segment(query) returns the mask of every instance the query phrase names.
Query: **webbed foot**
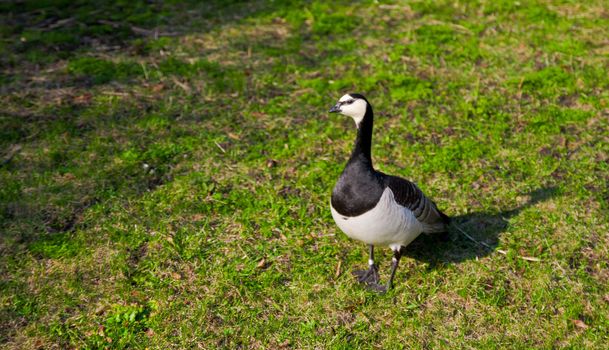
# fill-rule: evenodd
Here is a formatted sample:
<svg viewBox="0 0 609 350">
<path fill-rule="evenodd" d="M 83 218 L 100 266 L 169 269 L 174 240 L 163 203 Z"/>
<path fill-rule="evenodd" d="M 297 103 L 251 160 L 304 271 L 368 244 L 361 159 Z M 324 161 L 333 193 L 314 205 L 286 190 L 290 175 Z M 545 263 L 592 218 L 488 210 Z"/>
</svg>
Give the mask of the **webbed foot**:
<svg viewBox="0 0 609 350">
<path fill-rule="evenodd" d="M 378 267 L 374 264 L 370 265 L 368 270 L 357 270 L 353 272 L 353 275 L 357 278 L 360 283 L 371 284 L 376 284 L 379 282 L 380 278 L 378 271 Z"/>
</svg>

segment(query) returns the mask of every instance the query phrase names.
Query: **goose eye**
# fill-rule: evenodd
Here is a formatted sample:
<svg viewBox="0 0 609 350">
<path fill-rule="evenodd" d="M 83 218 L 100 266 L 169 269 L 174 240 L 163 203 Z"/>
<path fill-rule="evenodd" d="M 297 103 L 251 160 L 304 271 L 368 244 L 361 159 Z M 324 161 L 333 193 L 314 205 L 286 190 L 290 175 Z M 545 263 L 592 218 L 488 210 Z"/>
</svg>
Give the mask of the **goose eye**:
<svg viewBox="0 0 609 350">
<path fill-rule="evenodd" d="M 356 100 L 352 99 L 347 101 L 346 100 L 346 104 L 351 104 Z"/>
</svg>

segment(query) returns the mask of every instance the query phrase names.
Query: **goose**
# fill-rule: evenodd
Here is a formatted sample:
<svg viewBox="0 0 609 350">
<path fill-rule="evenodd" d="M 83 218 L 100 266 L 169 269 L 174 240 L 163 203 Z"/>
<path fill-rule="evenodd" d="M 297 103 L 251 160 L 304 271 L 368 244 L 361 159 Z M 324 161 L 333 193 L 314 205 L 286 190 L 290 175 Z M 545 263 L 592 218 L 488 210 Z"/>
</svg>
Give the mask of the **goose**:
<svg viewBox="0 0 609 350">
<path fill-rule="evenodd" d="M 422 233 L 431 234 L 446 234 L 450 218 L 438 209 L 435 203 L 426 197 L 414 183 L 399 177 L 385 174 L 374 169 L 371 157 L 371 146 L 373 126 L 373 107 L 363 95 L 355 93 L 344 94 L 329 111 L 351 117 L 355 122 L 357 134 L 352 152 L 332 192 L 331 199 L 331 213 L 336 225 L 349 237 L 369 245 L 369 269 L 353 272 L 359 281 L 375 291 L 384 292 L 392 288 L 394 276 L 404 249 L 409 244 Z M 386 285 L 380 285 L 378 267 L 374 261 L 374 246 L 388 246 L 393 252 L 390 276 Z"/>
</svg>

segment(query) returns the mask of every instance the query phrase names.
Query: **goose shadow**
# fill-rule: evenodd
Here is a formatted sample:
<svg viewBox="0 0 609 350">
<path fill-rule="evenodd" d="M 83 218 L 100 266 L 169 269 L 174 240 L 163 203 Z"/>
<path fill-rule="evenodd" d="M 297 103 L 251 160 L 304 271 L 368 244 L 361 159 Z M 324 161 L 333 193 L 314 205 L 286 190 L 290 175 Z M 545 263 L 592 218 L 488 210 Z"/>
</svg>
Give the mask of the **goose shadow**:
<svg viewBox="0 0 609 350">
<path fill-rule="evenodd" d="M 543 187 L 528 193 L 529 201 L 515 208 L 498 212 L 476 212 L 452 217 L 448 238 L 442 239 L 432 235 L 421 235 L 404 249 L 403 254 L 416 260 L 428 263 L 430 269 L 449 263 L 457 263 L 486 256 L 496 251 L 500 235 L 505 232 L 509 225 L 509 219 L 516 216 L 523 210 L 558 195 L 559 191 L 556 187 Z M 483 242 L 487 247 L 472 241 L 455 228 L 455 224 L 460 228 L 479 242 Z"/>
</svg>

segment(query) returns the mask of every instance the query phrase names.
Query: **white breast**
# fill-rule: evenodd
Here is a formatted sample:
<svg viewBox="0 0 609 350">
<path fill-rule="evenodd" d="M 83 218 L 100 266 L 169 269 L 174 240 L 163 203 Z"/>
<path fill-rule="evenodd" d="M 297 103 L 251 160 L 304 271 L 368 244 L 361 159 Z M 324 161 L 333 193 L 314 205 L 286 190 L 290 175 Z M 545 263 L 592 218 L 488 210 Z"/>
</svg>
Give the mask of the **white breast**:
<svg viewBox="0 0 609 350">
<path fill-rule="evenodd" d="M 347 217 L 340 214 L 331 206 L 332 215 L 339 228 L 349 237 L 359 240 L 368 244 L 389 246 L 393 247 L 406 246 L 422 233 L 423 227 L 410 210 L 400 205 L 395 201 L 393 193 L 388 186 L 383 193 L 379 201 L 375 207 L 367 212 L 358 216 L 352 217 Z"/>
</svg>

